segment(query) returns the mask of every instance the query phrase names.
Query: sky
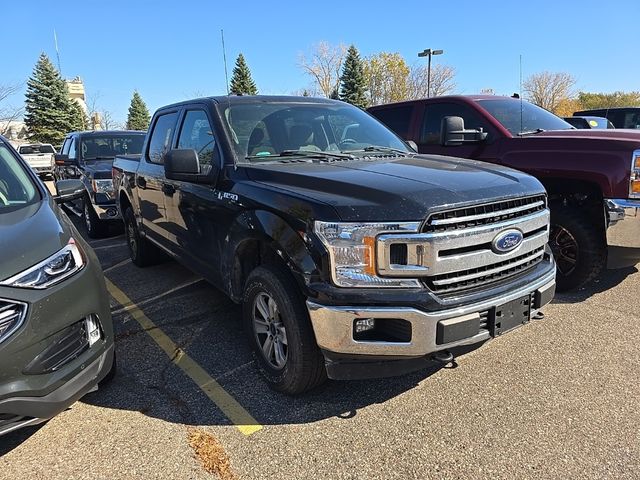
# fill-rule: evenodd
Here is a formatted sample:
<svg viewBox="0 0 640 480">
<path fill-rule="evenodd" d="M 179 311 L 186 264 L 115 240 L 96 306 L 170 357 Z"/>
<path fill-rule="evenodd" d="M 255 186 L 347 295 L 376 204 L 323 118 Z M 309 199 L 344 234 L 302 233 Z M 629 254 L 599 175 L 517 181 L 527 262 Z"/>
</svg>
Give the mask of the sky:
<svg viewBox="0 0 640 480">
<path fill-rule="evenodd" d="M 229 76 L 238 53 L 243 53 L 261 94 L 290 94 L 313 84 L 299 67 L 299 58 L 320 41 L 356 46 L 363 57 L 382 51 L 401 53 L 409 64 L 422 61 L 416 53 L 426 48 L 443 49 L 445 53 L 432 60 L 456 68 L 456 93 L 469 94 L 490 88 L 502 95 L 519 91 L 519 61 L 521 55 L 523 77 L 540 71 L 567 72 L 577 77 L 577 90 L 590 91 L 640 90 L 639 36 L 636 29 L 640 10 L 640 0 L 601 1 L 585 0 L 488 1 L 347 1 L 221 1 L 62 0 L 3 0 L 0 10 L 0 44 L 4 47 L 0 60 L 0 85 L 24 82 L 31 74 L 40 52 L 46 52 L 55 64 L 54 28 L 57 34 L 62 75 L 66 78 L 82 77 L 88 100 L 120 121 L 124 121 L 133 91 L 137 88 L 151 111 L 166 104 L 205 95 L 226 94 L 221 28 L 224 32 Z M 23 91 L 6 101 L 18 105 L 24 101 Z"/>
</svg>

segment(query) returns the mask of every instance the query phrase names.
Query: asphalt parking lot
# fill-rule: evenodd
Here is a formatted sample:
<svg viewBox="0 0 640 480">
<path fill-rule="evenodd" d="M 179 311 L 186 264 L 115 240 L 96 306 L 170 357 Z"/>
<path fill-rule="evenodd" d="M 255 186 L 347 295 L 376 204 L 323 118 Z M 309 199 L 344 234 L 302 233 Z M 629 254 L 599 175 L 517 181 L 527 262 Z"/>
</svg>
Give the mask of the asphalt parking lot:
<svg viewBox="0 0 640 480">
<path fill-rule="evenodd" d="M 124 236 L 117 234 L 109 238 L 91 242 L 120 302 L 112 299 L 120 371 L 114 382 L 76 403 L 73 407 L 47 423 L 0 438 L 0 478 L 94 479 L 147 478 L 217 478 L 202 467 L 187 439 L 193 427 L 214 436 L 229 457 L 232 477 L 261 479 L 392 478 L 640 478 L 640 361 L 638 356 L 640 275 L 637 268 L 608 272 L 587 289 L 568 295 L 560 295 L 544 310 L 545 316 L 458 359 L 457 367 L 423 371 L 399 378 L 356 382 L 332 382 L 305 396 L 290 398 L 269 390 L 259 377 L 240 325 L 240 308 L 208 284 L 172 261 L 141 270 L 129 262 Z M 132 302 L 123 308 L 123 294 Z"/>
</svg>

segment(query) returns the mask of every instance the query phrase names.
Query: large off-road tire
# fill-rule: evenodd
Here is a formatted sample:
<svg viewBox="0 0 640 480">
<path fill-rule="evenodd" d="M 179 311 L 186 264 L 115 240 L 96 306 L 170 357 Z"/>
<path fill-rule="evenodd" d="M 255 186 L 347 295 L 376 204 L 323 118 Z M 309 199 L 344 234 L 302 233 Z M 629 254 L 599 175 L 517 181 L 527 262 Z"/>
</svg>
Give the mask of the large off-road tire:
<svg viewBox="0 0 640 480">
<path fill-rule="evenodd" d="M 140 235 L 139 231 L 132 208 L 128 207 L 124 214 L 125 235 L 131 260 L 134 264 L 140 267 L 145 267 L 159 263 L 165 258 L 163 253 L 154 245 Z"/>
<path fill-rule="evenodd" d="M 245 285 L 243 300 L 243 321 L 260 370 L 270 387 L 278 391 L 292 395 L 303 393 L 323 383 L 327 379 L 323 356 L 317 345 L 303 297 L 291 275 L 282 267 L 266 265 L 257 268 L 251 272 Z"/>
<path fill-rule="evenodd" d="M 606 264 L 606 244 L 597 224 L 578 208 L 574 207 L 551 207 L 551 231 L 549 243 L 554 255 L 557 266 L 557 290 L 561 292 L 579 288 L 595 278 L 599 274 Z"/>
<path fill-rule="evenodd" d="M 99 219 L 98 215 L 97 215 L 89 198 L 85 197 L 83 201 L 83 213 L 82 218 L 87 230 L 87 233 L 90 238 L 103 238 L 109 233 L 109 226 L 107 222 Z"/>
</svg>

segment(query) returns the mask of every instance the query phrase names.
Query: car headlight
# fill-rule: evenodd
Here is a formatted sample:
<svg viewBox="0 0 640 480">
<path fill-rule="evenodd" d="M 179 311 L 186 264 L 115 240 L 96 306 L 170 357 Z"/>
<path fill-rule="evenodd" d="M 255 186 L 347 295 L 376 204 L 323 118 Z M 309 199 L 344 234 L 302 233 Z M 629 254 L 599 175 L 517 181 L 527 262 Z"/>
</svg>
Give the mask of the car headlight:
<svg viewBox="0 0 640 480">
<path fill-rule="evenodd" d="M 376 238 L 378 234 L 394 232 L 401 229 L 400 224 L 378 223 L 342 223 L 315 221 L 314 230 L 329 252 L 333 282 L 340 287 L 388 287 L 415 288 L 421 286 L 417 279 L 397 278 L 383 278 L 377 275 L 376 260 Z"/>
<path fill-rule="evenodd" d="M 632 160 L 631 173 L 629 196 L 632 198 L 640 198 L 640 149 L 633 152 Z"/>
<path fill-rule="evenodd" d="M 114 192 L 113 183 L 112 179 L 95 179 L 92 181 L 92 185 L 94 192 L 98 193 L 102 193 L 110 196 Z"/>
<path fill-rule="evenodd" d="M 72 237 L 66 246 L 56 253 L 34 266 L 6 280 L 0 282 L 0 285 L 12 287 L 39 289 L 43 289 L 60 282 L 76 273 L 83 268 L 85 261 L 81 252 Z"/>
</svg>

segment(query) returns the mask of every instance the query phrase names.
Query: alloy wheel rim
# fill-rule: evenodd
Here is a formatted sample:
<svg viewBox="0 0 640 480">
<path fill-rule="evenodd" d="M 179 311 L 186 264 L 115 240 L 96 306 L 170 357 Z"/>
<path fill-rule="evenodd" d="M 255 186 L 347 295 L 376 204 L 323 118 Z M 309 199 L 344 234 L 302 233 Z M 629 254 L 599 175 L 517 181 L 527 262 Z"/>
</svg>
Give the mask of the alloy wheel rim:
<svg viewBox="0 0 640 480">
<path fill-rule="evenodd" d="M 551 231 L 549 244 L 552 250 L 556 263 L 558 271 L 564 276 L 571 274 L 576 268 L 579 252 L 578 242 L 572 234 L 565 228 L 560 225 L 553 225 Z"/>
<path fill-rule="evenodd" d="M 135 236 L 135 232 L 134 227 L 131 222 L 127 222 L 127 235 L 128 245 L 131 252 L 131 253 L 135 255 L 137 242 Z"/>
<path fill-rule="evenodd" d="M 279 311 L 278 305 L 271 295 L 265 292 L 260 292 L 255 298 L 253 303 L 252 314 L 253 327 L 255 339 L 263 357 L 272 368 L 279 370 L 283 369 L 286 365 L 288 354 L 288 344 L 286 330 Z"/>
</svg>

